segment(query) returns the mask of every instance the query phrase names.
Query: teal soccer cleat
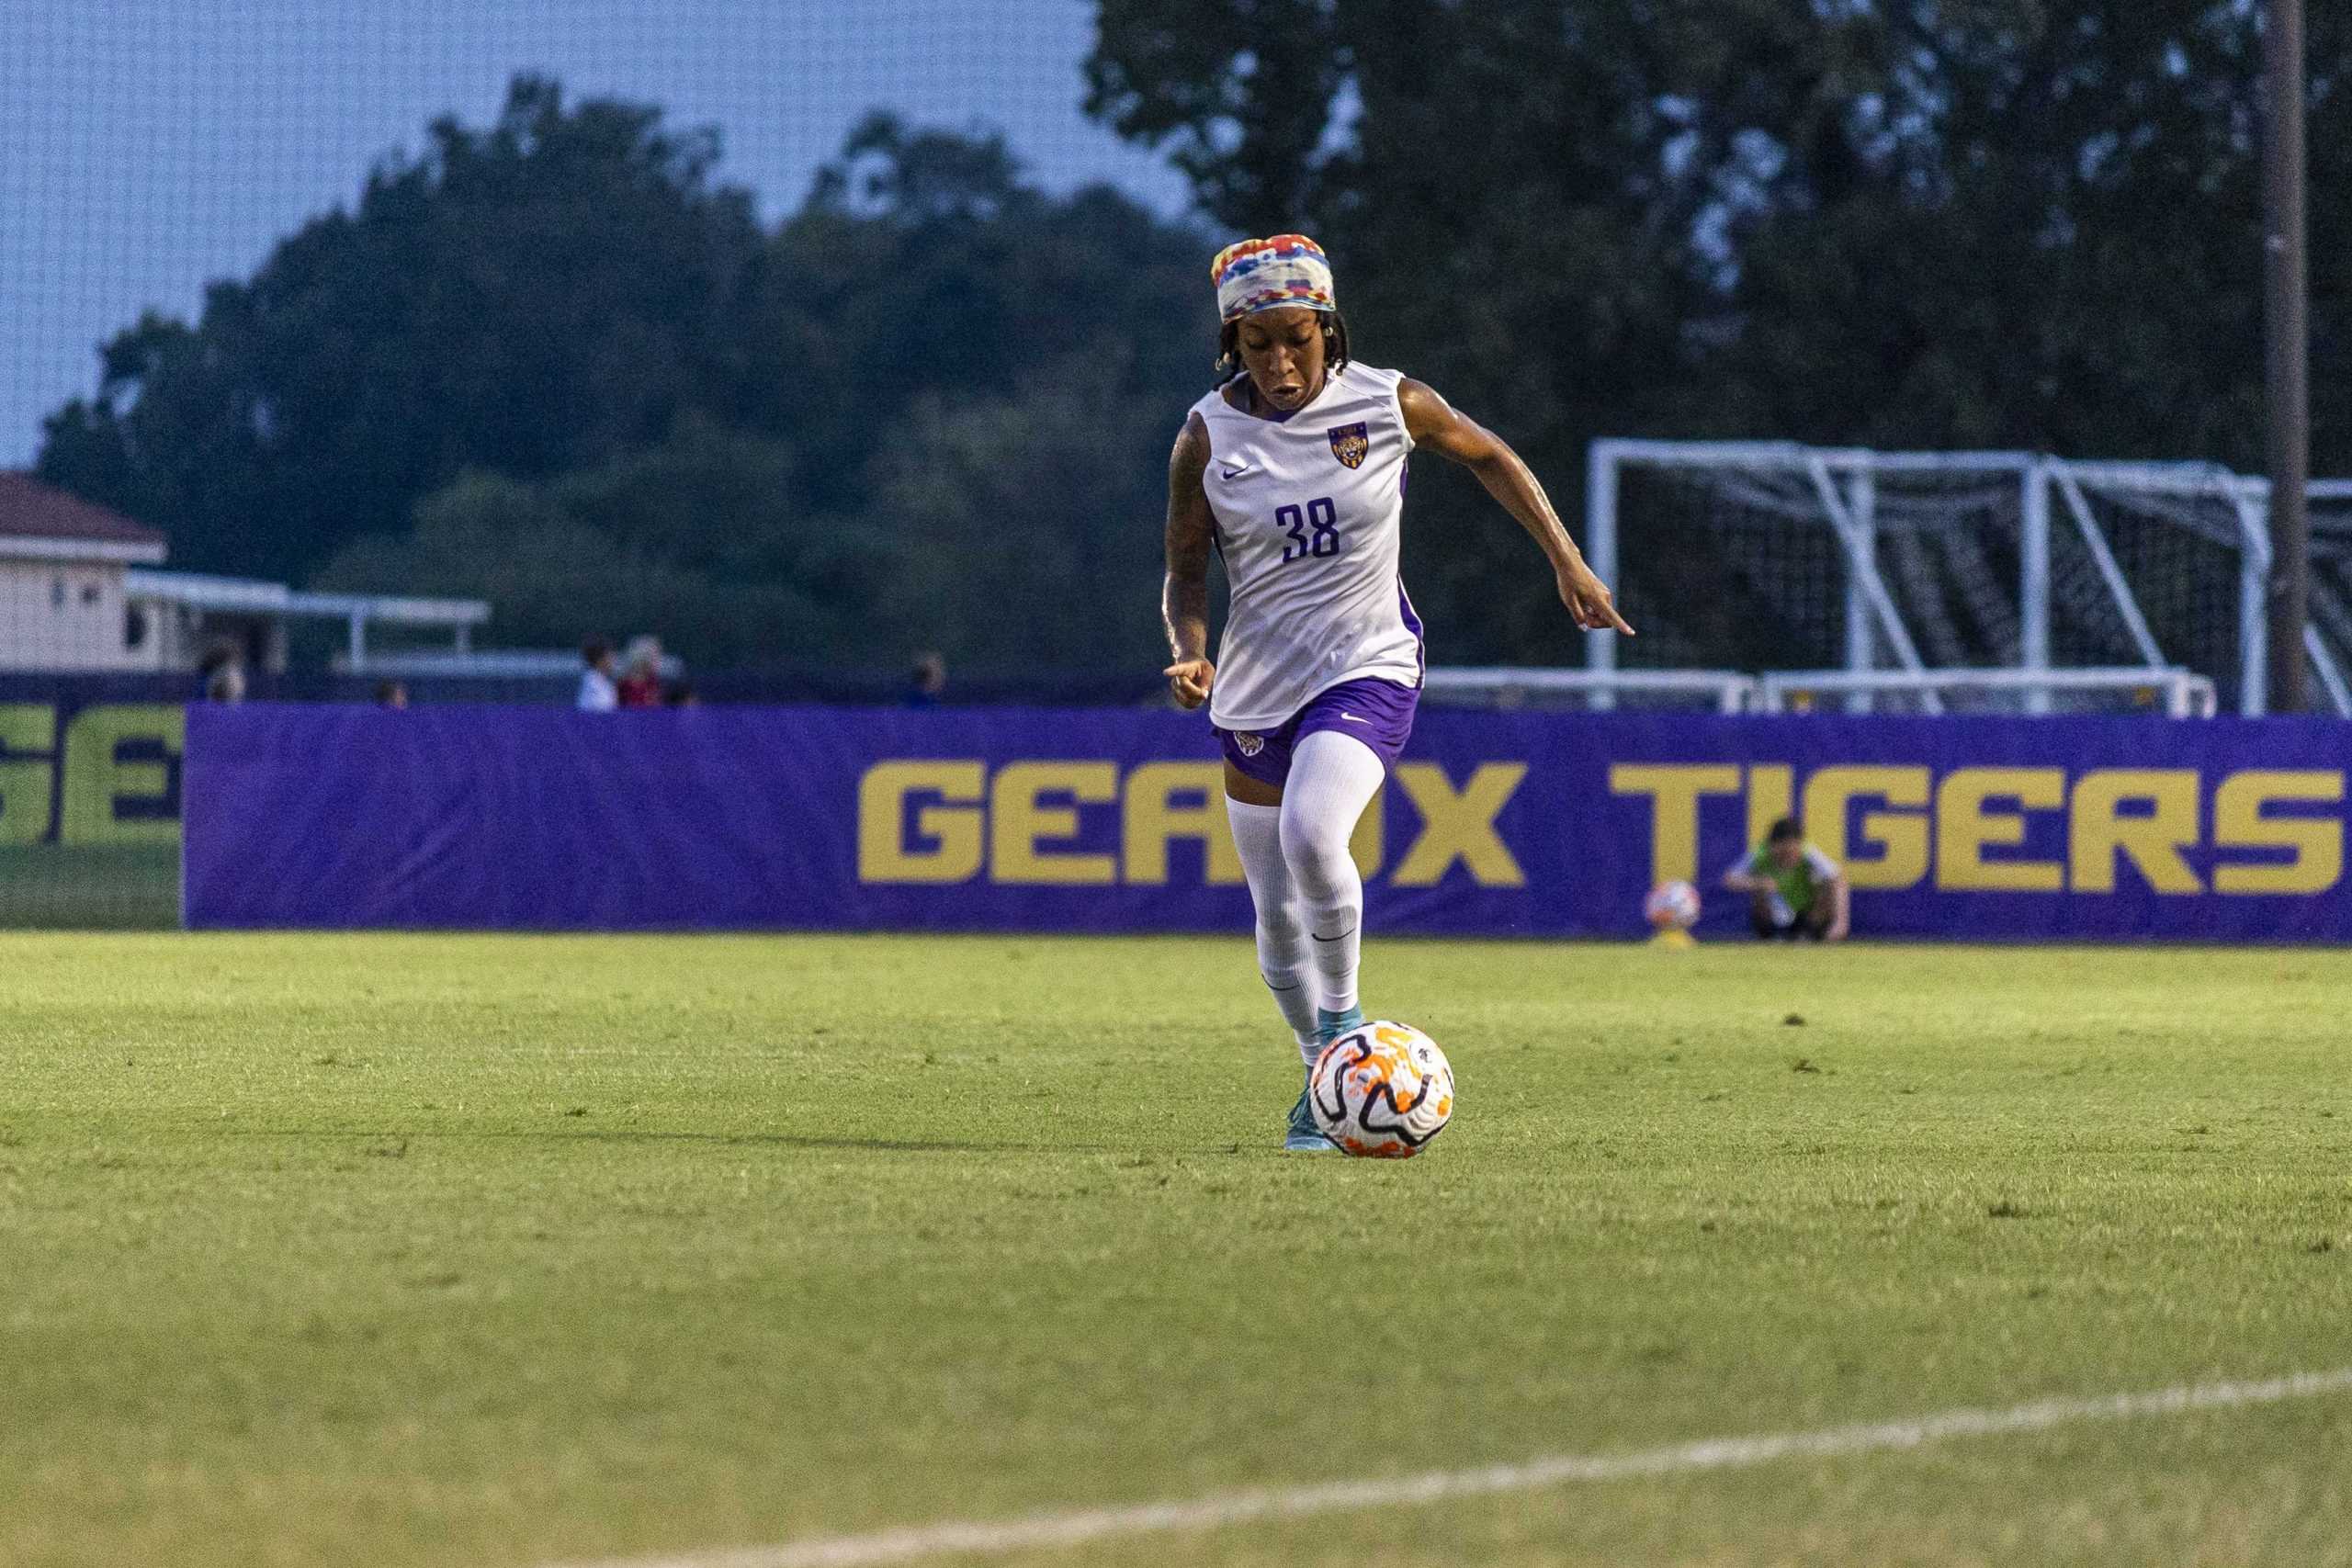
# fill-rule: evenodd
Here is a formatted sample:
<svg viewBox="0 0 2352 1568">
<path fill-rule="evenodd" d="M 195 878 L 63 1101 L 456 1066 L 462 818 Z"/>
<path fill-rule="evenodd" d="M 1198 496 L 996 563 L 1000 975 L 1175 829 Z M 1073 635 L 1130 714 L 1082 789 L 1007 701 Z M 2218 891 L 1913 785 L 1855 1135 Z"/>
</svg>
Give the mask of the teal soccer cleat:
<svg viewBox="0 0 2352 1568">
<path fill-rule="evenodd" d="M 1310 1109 L 1306 1091 L 1303 1089 L 1289 1115 L 1283 1146 L 1287 1152 L 1337 1152 L 1337 1145 L 1318 1129 Z"/>
<path fill-rule="evenodd" d="M 1289 1152 L 1337 1152 L 1338 1146 L 1317 1127 L 1309 1106 L 1307 1090 L 1304 1089 L 1290 1112 L 1283 1146 Z M 1339 1013 L 1318 1008 L 1317 1035 L 1321 1044 L 1328 1047 L 1333 1040 L 1365 1021 L 1360 1008 L 1352 1008 Z"/>
</svg>

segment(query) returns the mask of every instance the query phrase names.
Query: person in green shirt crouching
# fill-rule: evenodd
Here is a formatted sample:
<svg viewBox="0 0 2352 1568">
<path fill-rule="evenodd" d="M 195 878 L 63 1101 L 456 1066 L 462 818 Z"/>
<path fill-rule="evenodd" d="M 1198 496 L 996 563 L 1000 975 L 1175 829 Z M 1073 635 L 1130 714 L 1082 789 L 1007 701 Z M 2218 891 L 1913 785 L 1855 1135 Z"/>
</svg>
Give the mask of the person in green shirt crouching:
<svg viewBox="0 0 2352 1568">
<path fill-rule="evenodd" d="M 1736 863 L 1722 880 L 1724 889 L 1749 897 L 1752 928 L 1760 939 L 1844 941 L 1849 931 L 1849 886 L 1841 868 L 1817 847 L 1805 841 L 1795 819 L 1784 817 L 1772 824 L 1765 842 Z"/>
</svg>

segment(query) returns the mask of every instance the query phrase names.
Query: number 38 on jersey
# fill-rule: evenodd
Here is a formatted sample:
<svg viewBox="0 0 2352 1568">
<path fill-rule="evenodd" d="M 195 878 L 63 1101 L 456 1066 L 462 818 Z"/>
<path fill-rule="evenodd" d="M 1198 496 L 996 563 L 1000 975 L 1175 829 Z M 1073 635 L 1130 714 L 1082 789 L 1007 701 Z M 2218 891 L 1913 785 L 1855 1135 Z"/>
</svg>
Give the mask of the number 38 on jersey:
<svg viewBox="0 0 2352 1568">
<path fill-rule="evenodd" d="M 1285 564 L 1298 559 L 1329 558 L 1339 554 L 1340 543 L 1335 502 L 1329 497 L 1317 497 L 1301 505 L 1285 503 L 1275 512 L 1275 523 L 1287 537 L 1280 561 Z"/>
</svg>

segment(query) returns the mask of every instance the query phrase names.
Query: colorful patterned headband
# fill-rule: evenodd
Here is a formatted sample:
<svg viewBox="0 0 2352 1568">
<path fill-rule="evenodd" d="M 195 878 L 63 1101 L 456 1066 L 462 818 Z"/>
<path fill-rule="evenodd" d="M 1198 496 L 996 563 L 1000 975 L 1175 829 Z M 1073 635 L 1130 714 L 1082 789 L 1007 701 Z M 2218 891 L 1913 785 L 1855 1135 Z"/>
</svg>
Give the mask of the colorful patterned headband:
<svg viewBox="0 0 2352 1568">
<path fill-rule="evenodd" d="M 1306 235 L 1287 234 L 1266 239 L 1248 239 L 1227 246 L 1217 254 L 1211 267 L 1222 321 L 1227 323 L 1257 311 L 1293 305 L 1325 311 L 1336 310 L 1331 268 L 1321 247 Z"/>
</svg>

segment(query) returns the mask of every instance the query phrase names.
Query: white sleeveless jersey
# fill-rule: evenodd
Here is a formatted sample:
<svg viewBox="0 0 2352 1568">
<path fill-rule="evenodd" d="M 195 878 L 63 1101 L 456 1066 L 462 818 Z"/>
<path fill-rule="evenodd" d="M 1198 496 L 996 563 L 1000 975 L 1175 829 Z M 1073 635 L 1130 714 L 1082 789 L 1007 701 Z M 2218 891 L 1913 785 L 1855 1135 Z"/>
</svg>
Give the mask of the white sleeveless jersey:
<svg viewBox="0 0 2352 1568">
<path fill-rule="evenodd" d="M 1400 373 L 1351 363 L 1331 377 L 1317 398 L 1280 423 L 1236 410 L 1216 390 L 1193 406 L 1207 427 L 1211 456 L 1203 479 L 1229 586 L 1228 614 L 1219 648 L 1210 710 L 1213 723 L 1227 730 L 1277 728 L 1322 691 L 1345 681 L 1377 676 L 1419 688 L 1424 670 L 1421 626 L 1405 592 L 1398 570 L 1401 513 L 1410 441 L 1397 398 Z"/>
</svg>

